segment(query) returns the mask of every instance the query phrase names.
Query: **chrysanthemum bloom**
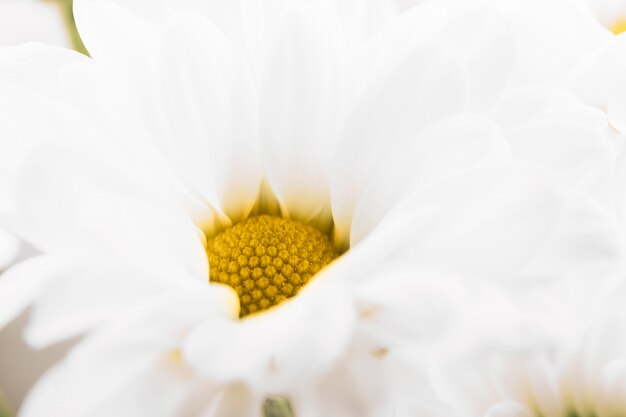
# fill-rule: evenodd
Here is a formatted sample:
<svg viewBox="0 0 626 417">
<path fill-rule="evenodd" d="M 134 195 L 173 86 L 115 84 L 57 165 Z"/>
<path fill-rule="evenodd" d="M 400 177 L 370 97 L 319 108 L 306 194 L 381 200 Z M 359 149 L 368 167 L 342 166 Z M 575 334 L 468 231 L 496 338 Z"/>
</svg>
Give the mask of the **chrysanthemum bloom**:
<svg viewBox="0 0 626 417">
<path fill-rule="evenodd" d="M 399 396 L 429 389 L 421 385 L 421 357 L 408 358 L 412 346 L 439 337 L 467 303 L 475 299 L 473 280 L 506 282 L 558 276 L 580 269 L 600 271 L 620 254 L 614 231 L 611 214 L 591 194 L 607 175 L 613 156 L 604 114 L 556 87 L 532 86 L 571 64 L 555 63 L 547 75 L 518 63 L 518 44 L 506 16 L 487 6 L 457 13 L 442 4 L 425 4 L 397 17 L 393 2 L 355 2 L 358 13 L 342 2 L 254 2 L 211 4 L 190 1 L 167 4 L 86 0 L 76 3 L 79 28 L 93 59 L 51 48 L 33 45 L 2 52 L 2 118 L 16 128 L 9 140 L 27 149 L 15 149 L 15 211 L 11 225 L 45 254 L 14 267 L 0 282 L 0 323 L 36 300 L 26 340 L 36 347 L 88 332 L 78 346 L 37 385 L 23 409 L 22 416 L 258 415 L 263 400 L 274 395 L 288 399 L 298 417 L 388 415 Z"/>
</svg>

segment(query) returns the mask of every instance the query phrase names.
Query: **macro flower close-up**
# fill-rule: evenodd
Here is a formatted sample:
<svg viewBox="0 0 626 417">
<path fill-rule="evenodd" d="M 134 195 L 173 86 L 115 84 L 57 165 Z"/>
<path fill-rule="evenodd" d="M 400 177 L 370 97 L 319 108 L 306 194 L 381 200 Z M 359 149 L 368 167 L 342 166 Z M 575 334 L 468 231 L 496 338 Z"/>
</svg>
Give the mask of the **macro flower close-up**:
<svg viewBox="0 0 626 417">
<path fill-rule="evenodd" d="M 588 3 L 564 0 L 440 0 L 411 2 L 392 0 L 75 0 L 69 16 L 71 49 L 39 42 L 0 48 L 0 223 L 7 269 L 0 275 L 0 348 L 6 328 L 24 322 L 18 337 L 33 351 L 69 346 L 28 389 L 24 400 L 9 398 L 9 412 L 21 417 L 158 417 L 473 416 L 504 417 L 625 416 L 623 361 L 626 345 L 608 335 L 622 331 L 624 225 L 623 138 L 626 131 L 626 43 L 599 19 Z M 0 366 L 18 355 L 6 349 Z M 30 365 L 13 364 L 13 374 Z"/>
</svg>

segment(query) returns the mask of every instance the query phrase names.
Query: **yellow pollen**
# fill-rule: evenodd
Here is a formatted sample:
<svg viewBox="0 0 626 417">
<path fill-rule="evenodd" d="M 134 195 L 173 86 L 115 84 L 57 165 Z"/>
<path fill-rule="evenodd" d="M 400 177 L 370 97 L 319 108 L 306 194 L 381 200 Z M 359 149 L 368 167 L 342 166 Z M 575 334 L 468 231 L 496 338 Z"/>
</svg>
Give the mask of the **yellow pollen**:
<svg viewBox="0 0 626 417">
<path fill-rule="evenodd" d="M 616 35 L 621 33 L 626 32 L 626 17 L 617 20 L 610 26 L 610 30 Z"/>
<path fill-rule="evenodd" d="M 266 215 L 261 215 L 256 217 L 252 217 L 224 231 L 208 241 L 207 249 L 210 271 L 210 281 L 230 285 L 238 294 L 240 302 L 240 317 L 268 309 L 295 295 L 314 275 L 338 256 L 328 237 L 316 228 L 293 220 Z"/>
</svg>

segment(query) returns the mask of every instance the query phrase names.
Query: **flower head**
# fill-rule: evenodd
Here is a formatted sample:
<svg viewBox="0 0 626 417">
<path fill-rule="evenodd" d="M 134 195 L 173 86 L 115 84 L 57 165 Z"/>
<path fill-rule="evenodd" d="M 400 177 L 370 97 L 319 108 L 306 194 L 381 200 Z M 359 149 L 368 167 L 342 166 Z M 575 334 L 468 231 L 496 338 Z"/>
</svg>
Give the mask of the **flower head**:
<svg viewBox="0 0 626 417">
<path fill-rule="evenodd" d="M 57 415 L 256 415 L 266 397 L 287 397 L 298 415 L 377 415 L 391 411 L 397 399 L 417 385 L 428 391 L 424 361 L 409 348 L 433 342 L 459 323 L 476 290 L 487 282 L 505 291 L 543 279 L 559 279 L 583 267 L 595 271 L 612 268 L 621 254 L 614 229 L 602 228 L 594 241 L 603 251 L 583 251 L 589 230 L 615 221 L 594 193 L 607 176 L 613 156 L 605 114 L 558 86 L 547 86 L 602 42 L 590 41 L 540 68 L 527 66 L 535 58 L 531 36 L 515 39 L 509 21 L 522 28 L 526 16 L 508 8 L 456 8 L 430 2 L 399 15 L 393 2 L 362 2 L 357 16 L 341 2 L 160 3 L 151 8 L 139 2 L 77 1 L 75 16 L 92 59 L 38 45 L 3 51 L 4 68 L 25 68 L 30 77 L 3 74 L 10 99 L 4 109 L 20 138 L 31 147 L 14 170 L 18 229 L 45 254 L 12 268 L 0 283 L 0 313 L 5 321 L 34 301 L 35 305 L 25 339 L 39 347 L 79 334 L 86 335 L 79 345 L 37 385 L 24 408 L 23 416 Z M 36 110 L 38 123 L 21 123 L 26 110 Z M 97 386 L 76 401 L 70 400 L 81 386 Z M 29 65 L 35 59 L 45 70 Z"/>
</svg>

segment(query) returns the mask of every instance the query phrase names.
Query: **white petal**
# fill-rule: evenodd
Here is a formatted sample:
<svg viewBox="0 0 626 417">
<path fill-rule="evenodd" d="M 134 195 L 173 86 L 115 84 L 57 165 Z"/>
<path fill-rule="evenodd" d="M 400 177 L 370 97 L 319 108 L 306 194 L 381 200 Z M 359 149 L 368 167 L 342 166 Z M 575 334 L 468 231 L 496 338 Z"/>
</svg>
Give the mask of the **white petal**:
<svg viewBox="0 0 626 417">
<path fill-rule="evenodd" d="M 601 48 L 612 38 L 611 34 L 598 22 L 582 2 L 573 2 L 569 0 L 555 0 L 547 2 L 543 0 L 516 0 L 505 3 L 510 12 L 509 17 L 518 42 L 518 59 L 512 81 L 513 85 L 560 82 L 570 69 Z"/>
<path fill-rule="evenodd" d="M 262 399 L 255 396 L 243 386 L 239 385 L 235 385 L 225 388 L 222 393 L 216 398 L 215 405 L 207 413 L 202 415 L 202 417 L 260 417 L 260 411 L 262 403 Z"/>
<path fill-rule="evenodd" d="M 515 164 L 507 166 L 495 166 L 466 173 L 461 177 L 451 178 L 414 195 L 389 213 L 369 238 L 363 241 L 365 247 L 363 255 L 367 257 L 368 247 L 373 244 L 381 251 L 376 258 L 408 256 L 411 260 L 459 268 L 467 273 L 478 272 L 491 276 L 513 279 L 512 272 L 529 262 L 537 253 L 541 244 L 553 233 L 563 210 L 562 196 L 546 171 Z"/>
<path fill-rule="evenodd" d="M 164 137 L 163 152 L 176 171 L 189 183 L 194 185 L 214 207 L 223 211 L 235 221 L 245 218 L 249 213 L 257 197 L 261 180 L 261 171 L 258 150 L 258 99 L 247 67 L 230 42 L 206 19 L 189 13 L 181 12 L 170 21 L 161 52 L 163 97 L 170 122 L 171 131 Z"/>
<path fill-rule="evenodd" d="M 464 290 L 457 278 L 438 271 L 400 266 L 375 275 L 367 281 L 360 284 L 357 289 L 356 298 L 361 304 L 362 316 L 360 325 L 373 337 L 390 347 L 397 343 L 423 341 L 448 331 L 447 323 L 452 319 L 465 295 Z"/>
<path fill-rule="evenodd" d="M 63 95 L 63 90 L 59 90 L 58 73 L 62 68 L 68 65 L 87 62 L 88 58 L 83 55 L 68 49 L 55 47 L 43 44 L 31 43 L 14 47 L 0 49 L 0 82 L 5 82 L 13 84 L 27 90 L 51 97 L 58 97 Z"/>
<path fill-rule="evenodd" d="M 524 405 L 514 402 L 503 402 L 495 405 L 489 408 L 486 413 L 484 417 L 530 417 L 534 416 L 534 413 Z"/>
<path fill-rule="evenodd" d="M 17 316 L 34 301 L 45 288 L 49 281 L 59 276 L 59 274 L 68 269 L 58 260 L 52 257 L 40 256 L 22 262 L 3 273 L 0 279 L 0 329 Z"/>
<path fill-rule="evenodd" d="M 515 34 L 508 20 L 504 15 L 500 7 L 494 4 L 486 6 L 475 6 L 454 15 L 444 36 L 452 43 L 466 64 L 468 70 L 469 96 L 468 109 L 477 113 L 488 111 L 502 95 L 512 75 L 516 61 L 517 53 Z"/>
<path fill-rule="evenodd" d="M 622 134 L 626 134 L 626 100 L 623 95 L 618 97 L 616 97 L 608 103 L 607 115 L 609 119 L 611 126 Z"/>
<path fill-rule="evenodd" d="M 406 401 L 400 401 L 395 409 L 394 417 L 458 417 L 463 414 L 458 413 L 448 405 L 427 400 L 420 401 L 414 400 L 408 400 Z"/>
<path fill-rule="evenodd" d="M 620 227 L 616 218 L 592 198 L 584 194 L 571 191 L 565 195 L 565 211 L 555 234 L 545 246 L 540 256 L 533 261 L 523 273 L 528 276 L 538 278 L 574 279 L 574 277 L 584 277 L 586 281 L 591 279 L 598 286 L 600 277 L 608 277 L 621 261 L 623 250 L 623 243 L 619 234 Z"/>
<path fill-rule="evenodd" d="M 169 416 L 176 412 L 189 387 L 189 376 L 176 369 L 178 365 L 166 356 L 161 346 L 149 343 L 145 338 L 144 332 L 137 332 L 141 335 L 127 335 L 127 340 L 119 340 L 117 344 L 83 344 L 71 351 L 66 359 L 46 374 L 33 389 L 22 407 L 20 415 L 27 417 L 36 417 L 47 414 L 71 417 L 119 415 L 117 416 Z"/>
<path fill-rule="evenodd" d="M 598 182 L 611 169 L 613 158 L 613 149 L 611 144 L 600 132 L 583 124 L 566 121 L 554 120 L 526 124 L 506 132 L 506 136 L 510 143 L 513 155 L 518 158 L 526 159 L 538 162 L 554 172 L 558 177 L 567 183 L 576 186 L 581 186 L 591 190 Z"/>
<path fill-rule="evenodd" d="M 381 70 L 400 55 L 405 49 L 427 41 L 432 40 L 433 36 L 443 28 L 448 18 L 447 9 L 443 3 L 425 2 L 407 12 L 403 13 L 391 24 L 385 27 L 382 33 L 364 45 L 356 51 L 354 70 L 359 78 L 357 84 L 359 88 L 365 86 L 371 76 Z"/>
<path fill-rule="evenodd" d="M 17 257 L 21 249 L 21 244 L 19 240 L 13 235 L 1 229 L 0 230 L 0 271 L 2 271 L 8 267 Z"/>
<path fill-rule="evenodd" d="M 395 1 L 379 0 L 332 0 L 329 3 L 336 7 L 338 14 L 342 21 L 342 27 L 345 36 L 351 48 L 357 48 L 364 43 L 371 39 L 384 28 L 391 23 L 398 14 L 398 7 Z"/>
<path fill-rule="evenodd" d="M 146 270 L 173 271 L 185 270 L 203 281 L 208 275 L 208 267 L 202 240 L 196 228 L 172 196 L 149 178 L 142 178 L 147 172 L 133 171 L 136 165 L 125 159 L 124 155 L 116 153 L 105 153 L 106 148 L 97 149 L 102 153 L 96 158 L 90 150 L 72 147 L 50 147 L 40 147 L 22 168 L 17 188 L 20 214 L 30 229 L 28 240 L 42 249 L 52 249 L 69 252 L 73 256 L 86 256 L 93 260 L 103 258 L 107 261 L 128 259 L 133 265 L 142 265 Z"/>
<path fill-rule="evenodd" d="M 339 38 L 333 21 L 325 17 L 322 11 L 307 2 L 291 8 L 278 22 L 269 52 L 261 90 L 262 156 L 269 183 L 276 194 L 286 215 L 306 221 L 310 220 L 320 213 L 329 198 L 329 165 L 338 133 L 346 112 L 346 89 L 347 83 L 342 54 L 338 46 Z"/>
<path fill-rule="evenodd" d="M 424 187 L 445 178 L 476 167 L 482 164 L 502 161 L 508 158 L 509 150 L 500 130 L 491 120 L 480 116 L 463 115 L 445 119 L 429 128 L 415 133 L 410 143 L 403 143 L 389 150 L 386 158 L 379 162 L 372 179 L 367 185 L 355 211 L 350 236 L 351 246 L 355 245 L 369 233 L 387 213 L 393 207 L 417 189 Z"/>
<path fill-rule="evenodd" d="M 511 90 L 506 93 L 493 112 L 494 119 L 505 129 L 520 127 L 526 124 L 544 121 L 568 121 L 583 124 L 599 132 L 607 128 L 606 117 L 602 111 L 585 105 L 578 98 L 563 90 L 546 86 L 530 86 Z"/>
<path fill-rule="evenodd" d="M 154 26 L 142 20 L 137 16 L 116 1 L 100 0 L 79 0 L 73 5 L 78 28 L 87 48 L 97 64 L 103 68 L 125 94 L 121 99 L 132 103 L 129 107 L 135 119 L 144 125 L 153 137 L 157 138 L 167 133 L 167 125 L 159 95 L 160 91 L 156 69 L 158 58 L 159 37 Z M 142 6 L 141 9 L 149 9 L 153 6 Z"/>
<path fill-rule="evenodd" d="M 590 105 L 606 110 L 608 103 L 612 100 L 624 95 L 626 91 L 626 81 L 623 76 L 626 69 L 626 36 L 622 35 L 613 37 L 611 35 L 604 48 L 600 48 L 582 64 L 571 72 L 563 84 L 570 91 Z"/>
<path fill-rule="evenodd" d="M 337 149 L 332 172 L 331 198 L 337 236 L 340 241 L 347 241 L 352 216 L 358 201 L 377 164 L 390 148 L 410 141 L 417 131 L 442 118 L 461 112 L 465 108 L 467 90 L 465 70 L 460 64 L 445 55 L 435 45 L 422 45 L 412 49 L 385 73 L 380 75 L 362 95 L 347 122 Z"/>
<path fill-rule="evenodd" d="M 127 267 L 111 266 L 103 264 L 96 269 L 91 265 L 68 269 L 63 275 L 48 285 L 34 308 L 24 336 L 30 346 L 41 348 L 82 333 L 107 323 L 127 318 L 128 312 L 145 303 L 151 302 L 176 291 L 181 291 L 193 284 L 184 281 L 194 279 L 182 276 L 170 277 L 162 277 L 133 270 Z M 197 283 L 198 287 L 209 284 Z"/>
<path fill-rule="evenodd" d="M 293 382 L 321 375 L 335 364 L 344 353 L 351 336 L 354 323 L 354 308 L 342 284 L 332 280 L 337 278 L 330 273 L 329 277 L 319 276 L 299 293 L 297 297 L 273 309 L 237 322 L 222 321 L 210 321 L 192 331 L 184 345 L 184 355 L 188 362 L 203 375 L 213 380 L 226 382 L 245 381 L 253 385 L 271 390 L 287 390 Z"/>
<path fill-rule="evenodd" d="M 143 21 L 135 14 L 127 9 L 128 2 L 122 2 L 106 0 L 77 0 L 74 5 L 74 12 L 76 23 L 82 39 L 91 56 L 98 60 L 122 65 L 125 58 L 133 58 L 134 63 L 140 58 L 154 53 L 156 45 L 156 35 L 155 28 Z M 151 9 L 155 10 L 153 5 L 142 5 L 132 11 L 143 11 Z"/>
</svg>

